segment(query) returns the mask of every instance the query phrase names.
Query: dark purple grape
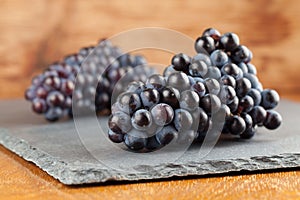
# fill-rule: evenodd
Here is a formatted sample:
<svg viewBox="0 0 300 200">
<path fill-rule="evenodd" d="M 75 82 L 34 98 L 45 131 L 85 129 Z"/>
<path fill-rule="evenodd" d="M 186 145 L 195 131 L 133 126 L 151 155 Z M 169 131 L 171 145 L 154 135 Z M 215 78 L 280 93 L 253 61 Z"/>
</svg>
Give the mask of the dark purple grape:
<svg viewBox="0 0 300 200">
<path fill-rule="evenodd" d="M 138 109 L 133 115 L 131 119 L 132 126 L 136 129 L 141 131 L 145 131 L 151 126 L 153 122 L 152 121 L 151 113 L 147 110 L 143 109 Z"/>
<path fill-rule="evenodd" d="M 148 138 L 147 140 L 146 149 L 149 151 L 153 151 L 158 149 L 162 147 L 160 146 L 162 146 L 158 140 L 157 141 L 156 135 L 153 136 Z"/>
<path fill-rule="evenodd" d="M 56 121 L 63 116 L 63 112 L 61 108 L 57 107 L 52 107 L 54 108 L 49 108 L 47 112 L 45 113 L 45 117 L 48 121 L 52 122 Z"/>
<path fill-rule="evenodd" d="M 251 56 L 250 53 L 249 49 L 246 46 L 240 45 L 232 51 L 232 60 L 236 63 L 247 62 L 250 56 Z"/>
<path fill-rule="evenodd" d="M 244 139 L 248 139 L 252 138 L 255 134 L 256 132 L 256 128 L 255 127 L 251 127 L 247 129 L 241 134 L 240 133 L 240 138 Z"/>
<path fill-rule="evenodd" d="M 246 130 L 253 127 L 253 122 L 252 118 L 249 114 L 245 113 L 241 113 L 241 117 L 244 119 L 246 126 Z"/>
<path fill-rule="evenodd" d="M 209 114 L 217 112 L 220 108 L 221 106 L 221 102 L 220 100 L 216 95 L 212 94 L 206 94 L 205 96 L 201 98 L 200 103 L 200 107 L 203 108 L 204 111 Z"/>
<path fill-rule="evenodd" d="M 236 80 L 234 79 L 235 78 L 229 75 L 223 75 L 220 79 L 220 83 L 222 83 L 222 84 L 230 86 L 234 88 L 236 87 Z"/>
<path fill-rule="evenodd" d="M 189 74 L 194 77 L 204 77 L 206 74 L 208 70 L 208 68 L 205 62 L 203 61 L 197 61 L 190 64 L 189 69 Z"/>
<path fill-rule="evenodd" d="M 236 82 L 236 93 L 239 98 L 241 98 L 245 96 L 249 91 L 251 88 L 251 82 L 246 78 L 240 78 L 242 79 L 238 79 Z"/>
<path fill-rule="evenodd" d="M 124 137 L 125 140 L 124 141 L 125 145 L 130 149 L 134 151 L 142 150 L 145 146 L 146 147 L 147 142 L 147 138 L 143 138 L 135 137 L 129 134 L 126 134 Z"/>
<path fill-rule="evenodd" d="M 197 131 L 200 132 L 205 132 L 209 122 L 209 118 L 205 111 L 203 109 L 199 109 L 198 115 L 197 118 L 194 118 L 194 121 L 198 123 L 198 127 Z"/>
<path fill-rule="evenodd" d="M 165 103 L 169 105 L 174 109 L 178 108 L 179 106 L 179 94 L 176 93 L 178 93 L 175 88 L 170 87 L 167 87 L 163 88 L 160 92 L 161 102 L 164 103 Z"/>
<path fill-rule="evenodd" d="M 164 146 L 168 144 L 173 140 L 176 140 L 178 137 L 178 133 L 174 127 L 170 125 L 164 127 L 156 134 L 156 138 L 159 143 Z"/>
<path fill-rule="evenodd" d="M 171 66 L 166 67 L 163 73 L 164 78 L 165 77 L 169 77 L 168 76 L 175 72 L 177 72 L 177 70 L 175 70 L 173 65 L 169 65 Z"/>
<path fill-rule="evenodd" d="M 120 143 L 124 141 L 124 134 L 119 134 L 112 131 L 113 130 L 108 130 L 108 136 L 111 141 L 115 143 Z"/>
<path fill-rule="evenodd" d="M 261 92 L 262 99 L 261 100 L 261 106 L 265 108 L 266 109 L 272 109 L 276 107 L 278 105 L 280 98 L 278 94 L 275 90 L 267 89 L 266 89 Z"/>
<path fill-rule="evenodd" d="M 232 63 L 227 63 L 229 64 L 225 64 L 221 69 L 222 74 L 225 75 L 229 75 L 235 78 L 237 78 L 239 76 L 240 70 L 238 66 L 236 64 Z"/>
<path fill-rule="evenodd" d="M 166 81 L 164 77 L 158 74 L 153 74 L 155 75 L 151 75 L 147 80 L 146 84 L 150 84 L 153 85 L 154 88 L 159 89 L 166 86 Z"/>
<path fill-rule="evenodd" d="M 217 80 L 221 77 L 221 73 L 218 67 L 208 67 L 208 70 L 206 74 L 203 78 L 210 78 L 217 79 Z"/>
<path fill-rule="evenodd" d="M 48 107 L 45 100 L 43 99 L 35 98 L 32 102 L 32 110 L 37 113 L 39 114 L 44 113 L 47 111 Z"/>
<path fill-rule="evenodd" d="M 208 57 L 207 53 L 199 53 L 192 58 L 192 63 L 198 62 L 202 61 L 206 63 L 207 66 L 211 66 L 212 64 L 212 63 L 209 56 Z"/>
<path fill-rule="evenodd" d="M 192 90 L 193 90 L 200 96 L 198 97 L 203 97 L 205 95 L 206 91 L 206 89 L 204 83 L 203 83 L 200 81 L 196 81 L 192 86 Z"/>
<path fill-rule="evenodd" d="M 207 92 L 213 94 L 217 95 L 220 91 L 220 85 L 218 81 L 216 79 L 212 78 L 208 78 L 204 80 L 204 84 Z"/>
<path fill-rule="evenodd" d="M 254 102 L 252 98 L 253 97 L 248 96 L 250 95 L 245 95 L 247 96 L 242 97 L 239 102 L 238 111 L 238 113 L 246 112 L 246 113 L 250 111 L 253 107 L 254 106 Z"/>
<path fill-rule="evenodd" d="M 65 98 L 63 94 L 57 91 L 53 91 L 49 93 L 46 100 L 48 105 L 51 107 L 54 107 L 63 105 Z"/>
<path fill-rule="evenodd" d="M 202 34 L 202 36 L 208 36 L 212 37 L 215 41 L 215 42 L 219 40 L 221 35 L 219 31 L 213 28 L 209 28 L 205 30 Z"/>
<path fill-rule="evenodd" d="M 141 101 L 139 95 L 135 93 L 128 92 L 124 92 L 118 97 L 117 101 L 121 110 L 126 113 L 131 114 L 135 111 L 141 107 Z"/>
<path fill-rule="evenodd" d="M 131 92 L 139 94 L 145 89 L 145 86 L 143 82 L 139 81 L 132 81 L 134 82 L 130 82 L 127 87 L 127 91 L 126 89 L 127 92 Z"/>
<path fill-rule="evenodd" d="M 168 76 L 167 83 L 167 85 L 175 88 L 181 91 L 182 91 L 186 90 L 190 88 L 190 82 L 188 77 L 185 73 L 181 72 L 175 72 Z"/>
<path fill-rule="evenodd" d="M 238 47 L 239 43 L 240 43 L 239 38 L 235 33 L 226 33 L 220 37 L 219 42 L 219 47 L 223 49 L 225 49 L 225 51 L 231 51 Z"/>
<path fill-rule="evenodd" d="M 266 110 L 263 107 L 259 106 L 254 106 L 254 107 L 249 113 L 249 114 L 252 118 L 253 124 L 262 125 L 266 118 L 267 114 Z"/>
<path fill-rule="evenodd" d="M 45 77 L 44 83 L 43 83 L 45 87 L 48 87 L 50 89 L 59 89 L 61 84 L 61 79 L 60 81 L 59 77 L 55 76 L 50 76 L 46 78 Z"/>
<path fill-rule="evenodd" d="M 191 90 L 185 90 L 187 91 L 183 91 L 180 96 L 180 107 L 187 110 L 192 111 L 196 109 L 199 105 L 200 100 L 199 96 L 195 91 Z"/>
<path fill-rule="evenodd" d="M 159 126 L 163 126 L 167 125 L 171 123 L 174 117 L 174 112 L 172 108 L 172 107 L 167 104 L 163 103 L 160 103 L 151 108 L 151 114 L 154 122 Z"/>
<path fill-rule="evenodd" d="M 75 87 L 74 82 L 70 80 L 65 80 L 67 81 L 63 81 L 61 87 L 62 92 L 66 95 L 72 95 L 73 91 Z"/>
<path fill-rule="evenodd" d="M 253 64 L 249 63 L 247 63 L 248 73 L 256 75 L 257 74 L 257 70 L 255 66 Z"/>
<path fill-rule="evenodd" d="M 129 115 L 123 112 L 119 112 L 121 111 L 117 112 L 116 112 L 111 115 L 108 121 L 109 129 L 118 134 L 124 134 L 128 132 L 132 128 L 131 123 L 131 119 Z"/>
<path fill-rule="evenodd" d="M 253 89 L 250 89 L 248 93 L 246 94 L 250 96 L 251 96 L 254 102 L 254 104 L 255 106 L 260 105 L 261 99 L 261 95 L 260 91 L 256 90 L 258 89 L 251 88 Z"/>
<path fill-rule="evenodd" d="M 229 104 L 226 105 L 230 108 L 230 109 L 232 113 L 235 113 L 237 111 L 239 103 L 239 99 L 236 95 L 236 97 L 234 97 L 233 101 Z"/>
<path fill-rule="evenodd" d="M 154 105 L 158 103 L 159 103 L 160 98 L 160 94 L 159 93 L 156 89 L 148 88 L 144 90 L 140 93 L 140 96 L 142 103 L 144 107 L 149 108 Z"/>
<path fill-rule="evenodd" d="M 25 91 L 25 96 L 26 100 L 29 100 L 30 101 L 34 99 L 35 97 L 36 99 L 36 93 L 35 88 L 32 87 L 28 89 Z"/>
<path fill-rule="evenodd" d="M 242 71 L 244 74 L 247 73 L 248 73 L 248 68 L 247 64 L 246 64 L 243 62 L 242 62 L 238 64 L 238 66 Z"/>
<path fill-rule="evenodd" d="M 246 129 L 246 125 L 245 121 L 242 117 L 235 115 L 230 119 L 230 124 L 229 129 L 231 134 L 236 135 L 242 134 Z"/>
<path fill-rule="evenodd" d="M 210 53 L 215 50 L 215 46 L 214 39 L 211 37 L 207 36 L 203 36 L 198 38 L 197 39 L 195 43 L 195 48 L 196 52 L 201 53 L 208 53 L 206 52 Z"/>
<path fill-rule="evenodd" d="M 224 51 L 220 50 L 215 50 L 211 53 L 210 58 L 212 62 L 212 65 L 216 66 L 220 68 L 221 67 L 227 63 L 228 63 L 229 59 L 227 55 Z"/>
<path fill-rule="evenodd" d="M 267 115 L 265 120 L 263 124 L 266 128 L 272 130 L 276 129 L 281 125 L 282 119 L 281 115 L 277 112 L 273 110 L 267 110 Z"/>
<path fill-rule="evenodd" d="M 174 121 L 174 125 L 177 131 L 185 131 L 190 129 L 193 123 L 193 118 L 192 116 L 187 110 L 183 109 L 176 109 L 175 112 Z"/>
<path fill-rule="evenodd" d="M 182 71 L 188 71 L 191 60 L 191 58 L 185 54 L 181 53 L 174 55 L 171 62 L 175 70 Z"/>
<path fill-rule="evenodd" d="M 261 84 L 258 79 L 257 76 L 253 75 L 255 74 L 246 73 L 245 75 L 244 73 L 244 77 L 248 79 L 251 83 L 251 87 L 253 88 L 257 88 L 260 87 L 260 83 Z"/>
<path fill-rule="evenodd" d="M 219 95 L 219 97 L 222 103 L 227 104 L 225 105 L 229 104 L 233 102 L 235 97 L 236 97 L 236 93 L 233 87 L 232 86 L 224 85 L 223 87 L 222 85 Z"/>
</svg>

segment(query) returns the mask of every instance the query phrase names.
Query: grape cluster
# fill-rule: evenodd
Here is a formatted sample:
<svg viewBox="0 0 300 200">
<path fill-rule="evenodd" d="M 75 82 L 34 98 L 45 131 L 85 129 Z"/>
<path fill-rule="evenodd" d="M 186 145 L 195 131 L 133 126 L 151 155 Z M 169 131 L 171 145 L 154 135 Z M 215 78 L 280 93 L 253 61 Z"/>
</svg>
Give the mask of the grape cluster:
<svg viewBox="0 0 300 200">
<path fill-rule="evenodd" d="M 25 91 L 25 98 L 32 103 L 32 107 L 33 111 L 39 114 L 43 114 L 48 121 L 55 121 L 63 117 L 68 116 L 73 117 L 72 105 L 83 111 L 89 109 L 96 110 L 97 113 L 102 114 L 110 113 L 111 97 L 114 88 L 119 79 L 129 70 L 137 66 L 146 64 L 146 60 L 141 56 L 136 56 L 128 54 L 122 54 L 121 50 L 117 47 L 112 45 L 110 41 L 106 40 L 101 40 L 98 45 L 80 49 L 78 53 L 71 55 L 65 57 L 61 62 L 57 62 L 51 65 L 41 74 L 32 79 L 32 85 Z M 150 68 L 143 68 L 137 71 L 144 76 L 134 75 L 126 79 L 145 81 L 147 77 L 144 75 L 153 72 Z"/>
<path fill-rule="evenodd" d="M 171 59 L 171 65 L 165 68 L 163 75 L 153 75 L 149 77 L 145 84 L 141 82 L 132 82 L 124 93 L 119 96 L 117 101 L 112 107 L 112 114 L 109 119 L 109 129 L 108 136 L 114 142 L 119 143 L 124 142 L 127 147 L 134 151 L 152 151 L 160 148 L 175 140 L 178 143 L 192 141 L 203 140 L 207 133 L 214 128 L 217 124 L 221 124 L 221 130 L 223 134 L 230 134 L 246 139 L 253 137 L 258 126 L 264 126 L 269 129 L 275 129 L 280 126 L 282 119 L 279 113 L 273 110 L 279 103 L 279 95 L 275 90 L 264 89 L 256 74 L 256 67 L 251 63 L 252 53 L 246 46 L 240 44 L 239 37 L 233 33 L 226 33 L 222 35 L 216 29 L 208 28 L 195 42 L 195 49 L 197 53 L 193 58 L 180 52 Z"/>
</svg>

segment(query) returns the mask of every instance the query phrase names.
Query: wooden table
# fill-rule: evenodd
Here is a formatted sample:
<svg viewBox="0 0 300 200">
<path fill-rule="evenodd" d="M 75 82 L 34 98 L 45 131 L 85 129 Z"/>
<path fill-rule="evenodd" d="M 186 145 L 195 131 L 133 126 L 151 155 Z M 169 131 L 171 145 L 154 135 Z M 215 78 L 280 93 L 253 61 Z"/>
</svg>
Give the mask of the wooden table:
<svg viewBox="0 0 300 200">
<path fill-rule="evenodd" d="M 264 86 L 277 89 L 282 97 L 300 101 L 299 71 L 300 61 L 299 56 L 300 36 L 300 4 L 298 0 L 259 1 L 205 0 L 175 1 L 171 0 L 157 1 L 133 1 L 112 0 L 108 1 L 34 0 L 0 0 L 0 67 L 0 98 L 21 98 L 25 89 L 29 84 L 31 77 L 36 74 L 52 62 L 60 59 L 65 55 L 76 51 L 81 47 L 93 44 L 100 38 L 107 37 L 132 28 L 155 26 L 174 29 L 195 39 L 207 27 L 217 27 L 221 32 L 232 31 L 238 33 L 243 44 L 249 46 L 254 53 L 254 63 L 259 71 L 259 76 Z M 150 182 L 74 187 L 65 186 L 52 178 L 31 163 L 27 162 L 0 146 L 0 199 L 94 199 L 199 199 L 300 199 L 300 171 L 296 170 L 249 174 L 245 175 L 225 175 L 214 177 L 197 177 L 181 180 L 165 180 Z M 144 52 L 152 62 L 168 64 L 171 56 L 160 52 L 148 52 Z"/>
</svg>

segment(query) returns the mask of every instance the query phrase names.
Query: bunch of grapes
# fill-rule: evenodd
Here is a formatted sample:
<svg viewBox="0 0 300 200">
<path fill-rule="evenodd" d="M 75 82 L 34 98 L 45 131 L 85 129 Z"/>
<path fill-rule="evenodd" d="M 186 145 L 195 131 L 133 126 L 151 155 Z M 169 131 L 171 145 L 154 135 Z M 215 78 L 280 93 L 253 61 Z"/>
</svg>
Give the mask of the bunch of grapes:
<svg viewBox="0 0 300 200">
<path fill-rule="evenodd" d="M 156 150 L 168 144 L 172 141 L 183 142 L 202 140 L 213 127 L 221 123 L 221 133 L 230 134 L 241 138 L 248 139 L 254 136 L 259 125 L 272 130 L 280 126 L 282 119 L 279 113 L 273 110 L 279 103 L 279 95 L 275 90 L 263 89 L 262 85 L 256 75 L 256 67 L 250 63 L 253 53 L 245 46 L 240 44 L 239 37 L 233 33 L 226 33 L 222 35 L 216 29 L 208 28 L 195 42 L 195 49 L 197 53 L 194 58 L 182 53 L 176 55 L 172 58 L 171 65 L 167 67 L 162 75 L 152 75 L 145 83 L 139 82 L 132 82 L 126 91 L 119 96 L 117 101 L 112 107 L 112 114 L 109 119 L 109 129 L 108 136 L 114 142 L 119 143 L 124 142 L 127 147 L 134 151 L 151 151 Z"/>
<path fill-rule="evenodd" d="M 66 116 L 73 117 L 73 112 L 72 105 L 84 112 L 87 108 L 100 114 L 105 114 L 110 113 L 111 97 L 114 88 L 119 79 L 129 70 L 138 66 L 146 64 L 146 60 L 141 56 L 136 56 L 128 54 L 122 54 L 121 50 L 117 47 L 112 45 L 110 41 L 106 40 L 102 40 L 97 46 L 84 48 L 80 49 L 78 53 L 67 56 L 60 62 L 55 63 L 51 65 L 41 74 L 32 79 L 32 85 L 25 91 L 25 98 L 32 103 L 32 107 L 33 111 L 39 114 L 43 114 L 48 121 L 55 121 Z M 135 80 L 145 81 L 148 74 L 154 71 L 150 68 L 142 68 L 139 72 L 143 76 L 135 75 L 128 78 L 132 81 Z"/>
</svg>

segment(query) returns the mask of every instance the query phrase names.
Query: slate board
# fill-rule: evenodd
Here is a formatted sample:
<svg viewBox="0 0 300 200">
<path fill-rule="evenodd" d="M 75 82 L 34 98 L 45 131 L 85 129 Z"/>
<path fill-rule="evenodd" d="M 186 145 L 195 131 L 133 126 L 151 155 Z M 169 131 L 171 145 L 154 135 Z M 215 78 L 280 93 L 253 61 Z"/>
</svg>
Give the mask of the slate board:
<svg viewBox="0 0 300 200">
<path fill-rule="evenodd" d="M 22 100 L 0 101 L 0 144 L 28 161 L 32 162 L 62 183 L 69 185 L 105 182 L 111 180 L 116 181 L 153 179 L 166 178 L 176 176 L 215 174 L 245 170 L 249 171 L 299 167 L 300 163 L 300 120 L 299 116 L 300 104 L 284 100 L 280 104 L 277 110 L 282 114 L 284 122 L 278 130 L 272 131 L 260 128 L 256 136 L 250 140 L 242 140 L 223 137 L 212 149 L 200 149 L 199 144 L 193 145 L 183 153 L 178 153 L 177 149 L 169 149 L 152 153 L 134 153 L 126 151 L 122 144 L 113 144 L 106 138 L 107 122 L 107 117 L 98 118 L 90 117 L 76 119 L 76 126 L 73 120 L 63 121 L 56 123 L 48 123 L 40 116 L 33 114 L 28 103 Z M 95 120 L 100 123 L 95 125 Z"/>
</svg>

